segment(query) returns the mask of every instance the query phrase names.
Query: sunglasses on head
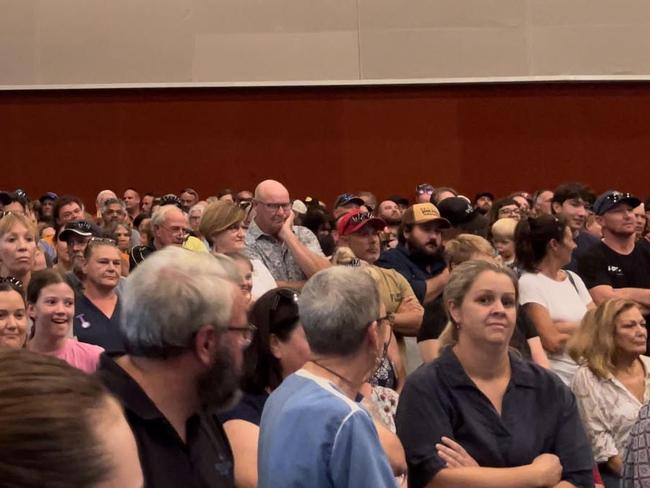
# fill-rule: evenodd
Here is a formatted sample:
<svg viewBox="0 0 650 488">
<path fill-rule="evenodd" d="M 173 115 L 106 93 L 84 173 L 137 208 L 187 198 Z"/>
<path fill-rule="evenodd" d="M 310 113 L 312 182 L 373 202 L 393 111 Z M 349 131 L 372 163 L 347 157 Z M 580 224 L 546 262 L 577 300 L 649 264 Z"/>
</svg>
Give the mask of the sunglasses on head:
<svg viewBox="0 0 650 488">
<path fill-rule="evenodd" d="M 626 199 L 635 198 L 632 194 L 627 192 L 625 193 L 617 192 L 613 192 L 615 193 L 607 194 L 606 199 L 614 203 L 617 203 L 621 201 Z"/>
<path fill-rule="evenodd" d="M 368 212 L 361 212 L 356 214 L 350 218 L 349 222 L 354 224 L 358 223 L 363 222 L 372 218 L 371 214 Z"/>
<path fill-rule="evenodd" d="M 432 185 L 428 184 L 419 184 L 421 185 L 417 185 L 416 190 L 417 194 L 423 194 L 427 193 L 429 194 L 433 193 L 434 189 Z"/>
<path fill-rule="evenodd" d="M 11 276 L 8 276 L 4 277 L 0 277 L 0 283 L 7 283 L 21 290 L 23 289 L 23 282 Z"/>
</svg>

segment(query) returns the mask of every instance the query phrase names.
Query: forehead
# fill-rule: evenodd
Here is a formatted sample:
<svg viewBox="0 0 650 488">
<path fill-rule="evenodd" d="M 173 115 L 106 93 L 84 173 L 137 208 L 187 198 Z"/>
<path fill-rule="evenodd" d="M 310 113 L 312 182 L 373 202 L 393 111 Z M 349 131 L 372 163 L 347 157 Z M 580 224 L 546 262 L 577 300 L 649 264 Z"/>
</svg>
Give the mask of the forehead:
<svg viewBox="0 0 650 488">
<path fill-rule="evenodd" d="M 289 194 L 288 190 L 280 185 L 269 185 L 263 189 L 262 194 L 262 198 L 269 202 L 276 202 L 281 203 L 289 201 Z"/>
<path fill-rule="evenodd" d="M 14 306 L 19 305 L 19 307 L 24 308 L 24 302 L 21 296 L 17 291 L 13 290 L 6 290 L 4 291 L 0 291 L 0 307 L 5 307 L 8 305 Z"/>
<path fill-rule="evenodd" d="M 28 234 L 29 230 L 25 225 L 20 222 L 15 222 L 8 230 L 7 228 L 6 234 Z"/>
<path fill-rule="evenodd" d="M 76 202 L 71 202 L 67 204 L 66 204 L 61 207 L 61 212 L 73 211 L 74 210 L 79 210 L 81 209 L 80 205 Z"/>
<path fill-rule="evenodd" d="M 623 322 L 635 320 L 640 321 L 644 318 L 638 307 L 634 306 L 624 311 L 619 314 L 617 318 L 618 322 Z"/>
<path fill-rule="evenodd" d="M 379 207 L 382 208 L 388 208 L 397 207 L 397 205 L 395 202 L 391 201 L 384 201 L 380 203 Z"/>
<path fill-rule="evenodd" d="M 470 291 L 488 290 L 493 292 L 515 294 L 516 290 L 512 280 L 507 274 L 494 272 L 495 271 L 487 270 L 489 271 L 484 271 L 478 275 L 471 286 Z"/>
<path fill-rule="evenodd" d="M 92 257 L 100 259 L 101 258 L 115 258 L 120 259 L 120 252 L 118 248 L 114 246 L 110 245 L 105 245 L 97 244 L 92 246 Z"/>
<path fill-rule="evenodd" d="M 65 282 L 61 282 L 48 285 L 42 288 L 39 295 L 40 297 L 47 296 L 74 297 L 74 293 L 71 287 Z"/>
<path fill-rule="evenodd" d="M 179 209 L 175 209 L 166 215 L 165 222 L 171 225 L 177 224 L 178 225 L 183 225 L 188 221 L 186 214 Z"/>
<path fill-rule="evenodd" d="M 348 235 L 353 237 L 355 236 L 364 237 L 371 235 L 379 235 L 380 231 L 371 225 L 365 225 L 365 226 L 353 233 Z"/>
</svg>

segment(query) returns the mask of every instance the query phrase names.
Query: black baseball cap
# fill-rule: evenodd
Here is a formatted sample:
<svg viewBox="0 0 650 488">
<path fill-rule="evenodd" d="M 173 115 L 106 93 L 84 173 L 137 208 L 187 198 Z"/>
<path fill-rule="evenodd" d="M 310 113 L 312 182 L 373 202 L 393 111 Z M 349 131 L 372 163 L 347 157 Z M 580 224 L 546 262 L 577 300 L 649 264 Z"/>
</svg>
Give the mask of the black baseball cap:
<svg viewBox="0 0 650 488">
<path fill-rule="evenodd" d="M 86 220 L 76 220 L 66 224 L 59 235 L 59 239 L 65 242 L 69 241 L 70 237 L 74 235 L 84 237 L 102 237 L 103 235 L 102 231 L 97 226 Z"/>
<path fill-rule="evenodd" d="M 621 204 L 626 204 L 634 208 L 638 207 L 641 203 L 641 200 L 630 193 L 625 193 L 617 191 L 607 191 L 599 196 L 596 200 L 593 206 L 593 210 L 596 215 L 601 216 Z"/>
</svg>

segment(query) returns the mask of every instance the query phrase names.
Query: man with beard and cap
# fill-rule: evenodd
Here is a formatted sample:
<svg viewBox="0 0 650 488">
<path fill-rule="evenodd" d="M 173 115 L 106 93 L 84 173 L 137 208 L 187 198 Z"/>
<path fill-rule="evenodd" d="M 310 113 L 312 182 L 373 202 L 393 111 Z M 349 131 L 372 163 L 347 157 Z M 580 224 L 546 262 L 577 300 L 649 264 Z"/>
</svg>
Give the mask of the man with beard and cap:
<svg viewBox="0 0 650 488">
<path fill-rule="evenodd" d="M 650 250 L 636 243 L 636 220 L 633 211 L 640 203 L 639 199 L 629 193 L 623 193 L 616 191 L 608 191 L 598 197 L 593 206 L 593 210 L 602 228 L 603 239 L 578 258 L 578 270 L 596 305 L 612 298 L 618 298 L 635 301 L 639 304 L 646 320 L 650 320 Z"/>
<path fill-rule="evenodd" d="M 476 195 L 474 201 L 474 206 L 478 213 L 482 215 L 487 216 L 492 206 L 495 199 L 494 195 L 489 192 L 481 192 Z"/>
<path fill-rule="evenodd" d="M 442 230 L 450 228 L 449 221 L 441 217 L 437 208 L 432 203 L 420 203 L 409 207 L 404 213 L 399 231 L 399 244 L 396 248 L 384 251 L 375 264 L 384 268 L 395 269 L 403 275 L 409 283 L 419 301 L 424 305 L 432 302 L 442 291 L 448 279 L 448 271 L 442 255 Z"/>
<path fill-rule="evenodd" d="M 238 388 L 243 350 L 251 341 L 255 328 L 247 324 L 246 303 L 238 286 L 239 274 L 210 254 L 188 252 L 174 245 L 151 255 L 130 275 L 123 293 L 121 330 L 127 354 L 114 360 L 104 353 L 101 358 L 98 374 L 108 388 L 122 403 L 129 424 L 136 438 L 146 486 L 159 488 L 172 487 L 197 488 L 234 486 L 232 453 L 222 427 L 215 419 L 215 413 L 233 406 L 240 396 Z"/>
<path fill-rule="evenodd" d="M 468 198 L 461 196 L 446 198 L 437 205 L 441 216 L 449 221 L 451 225 L 451 229 L 446 230 L 443 234 L 445 242 L 453 238 L 462 233 L 478 235 L 487 239 L 488 231 L 488 219 L 475 209 L 474 209 Z"/>
<path fill-rule="evenodd" d="M 392 248 L 397 245 L 397 238 L 399 226 L 401 222 L 402 216 L 404 211 L 397 203 L 392 200 L 383 200 L 378 206 L 375 211 L 375 215 L 384 221 L 386 225 L 384 229 L 384 239 L 385 247 Z"/>
<path fill-rule="evenodd" d="M 84 279 L 83 268 L 85 261 L 85 253 L 87 245 L 91 238 L 102 238 L 103 234 L 101 230 L 91 222 L 83 220 L 75 220 L 64 225 L 63 230 L 60 231 L 58 239 L 66 243 L 67 251 L 71 270 L 66 273 L 66 279 L 77 294 L 83 293 L 83 283 Z"/>
</svg>

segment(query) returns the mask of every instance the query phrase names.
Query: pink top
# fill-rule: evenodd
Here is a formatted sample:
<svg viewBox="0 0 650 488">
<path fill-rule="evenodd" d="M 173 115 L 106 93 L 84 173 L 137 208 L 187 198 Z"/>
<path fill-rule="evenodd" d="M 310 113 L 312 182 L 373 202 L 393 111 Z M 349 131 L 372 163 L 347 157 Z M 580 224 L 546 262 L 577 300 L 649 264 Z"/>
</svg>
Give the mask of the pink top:
<svg viewBox="0 0 650 488">
<path fill-rule="evenodd" d="M 94 373 L 98 366 L 99 362 L 99 358 L 104 349 L 99 346 L 80 342 L 74 339 L 67 338 L 62 348 L 56 351 L 45 354 L 64 360 L 69 364 L 87 373 Z"/>
</svg>

